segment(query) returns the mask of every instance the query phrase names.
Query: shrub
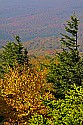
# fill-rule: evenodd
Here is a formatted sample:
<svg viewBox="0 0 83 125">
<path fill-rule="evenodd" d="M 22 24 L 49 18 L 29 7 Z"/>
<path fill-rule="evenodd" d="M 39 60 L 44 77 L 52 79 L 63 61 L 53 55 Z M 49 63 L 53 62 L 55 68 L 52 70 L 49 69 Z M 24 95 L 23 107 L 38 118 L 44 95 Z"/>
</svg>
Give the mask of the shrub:
<svg viewBox="0 0 83 125">
<path fill-rule="evenodd" d="M 30 120 L 30 124 L 32 125 L 36 125 L 34 124 L 39 125 L 39 124 L 41 125 L 45 125 L 43 124 L 48 125 L 83 125 L 83 87 L 76 87 L 74 84 L 74 88 L 71 89 L 73 90 L 69 90 L 65 96 L 65 99 L 60 99 L 56 101 L 57 100 L 44 100 L 44 105 L 48 107 L 49 110 L 47 111 L 47 115 L 46 119 L 43 115 L 34 115 Z"/>
<path fill-rule="evenodd" d="M 42 98 L 48 98 L 46 99 L 53 98 L 52 94 L 50 92 L 50 88 L 48 88 L 48 84 L 46 83 L 45 76 L 45 72 L 39 72 L 34 69 L 30 68 L 29 67 L 27 71 L 25 67 L 24 67 L 23 71 L 19 72 L 19 67 L 12 70 L 10 67 L 10 71 L 9 73 L 4 75 L 4 79 L 0 79 L 1 93 L 2 97 L 5 101 L 8 106 L 13 108 L 11 109 L 13 110 L 8 109 L 5 107 L 6 112 L 8 112 L 9 112 L 9 114 L 7 113 L 7 117 L 6 118 L 9 122 L 9 119 L 13 121 L 28 122 L 28 120 L 34 113 L 43 114 L 41 115 L 46 115 L 46 111 L 47 109 L 42 103 Z M 5 112 L 4 116 L 6 114 Z M 3 109 L 3 106 L 2 107 Z"/>
</svg>

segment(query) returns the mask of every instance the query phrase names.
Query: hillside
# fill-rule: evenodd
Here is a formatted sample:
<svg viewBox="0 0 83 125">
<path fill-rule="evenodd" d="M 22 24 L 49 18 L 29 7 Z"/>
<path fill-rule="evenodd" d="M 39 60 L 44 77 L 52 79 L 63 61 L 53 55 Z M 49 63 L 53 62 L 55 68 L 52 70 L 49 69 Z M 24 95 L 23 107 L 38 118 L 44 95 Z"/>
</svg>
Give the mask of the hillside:
<svg viewBox="0 0 83 125">
<path fill-rule="evenodd" d="M 37 37 L 41 39 L 43 38 L 48 39 L 48 37 L 60 37 L 59 35 L 62 31 L 63 33 L 63 25 L 65 22 L 65 20 L 69 20 L 68 19 L 71 14 L 71 13 L 76 12 L 79 17 L 80 21 L 80 34 L 81 36 L 78 37 L 82 37 L 83 31 L 83 0 L 77 1 L 79 0 L 74 0 L 70 2 L 70 0 L 49 0 L 48 1 L 46 0 L 39 1 L 39 0 L 18 0 L 19 1 L 15 0 L 11 2 L 11 0 L 7 0 L 7 3 L 6 0 L 1 0 L 0 3 L 0 47 L 3 45 L 5 45 L 6 41 L 13 40 L 12 36 L 14 33 L 14 35 L 18 34 L 23 42 L 30 41 L 30 40 L 32 41 Z M 35 43 L 35 45 L 38 44 L 40 43 Z M 55 47 L 55 43 L 53 43 L 54 45 Z M 44 47 L 47 49 L 49 48 Z M 31 50 L 33 48 L 32 46 Z M 31 41 L 31 43 L 30 46 L 32 43 Z"/>
<path fill-rule="evenodd" d="M 39 53 L 40 54 L 45 52 L 48 53 L 53 54 L 54 53 L 56 49 L 61 49 L 60 40 L 59 38 L 53 37 L 47 37 L 45 38 L 34 38 L 33 40 L 29 40 L 29 41 L 23 43 L 24 46 L 24 48 L 25 46 L 30 54 L 33 53 L 31 54 L 35 53 L 35 54 Z"/>
<path fill-rule="evenodd" d="M 61 45 L 60 38 L 56 37 L 45 37 L 43 38 L 35 38 L 32 40 L 26 41 L 28 42 L 23 42 L 24 47 L 27 48 L 27 49 L 30 55 L 31 54 L 35 54 L 33 53 L 38 54 L 46 54 L 46 53 L 50 54 L 54 54 L 56 50 L 57 51 L 60 51 L 61 49 Z M 83 53 L 83 42 L 82 38 L 78 40 L 80 42 L 78 42 L 80 46 L 79 47 L 80 54 L 82 51 Z"/>
</svg>

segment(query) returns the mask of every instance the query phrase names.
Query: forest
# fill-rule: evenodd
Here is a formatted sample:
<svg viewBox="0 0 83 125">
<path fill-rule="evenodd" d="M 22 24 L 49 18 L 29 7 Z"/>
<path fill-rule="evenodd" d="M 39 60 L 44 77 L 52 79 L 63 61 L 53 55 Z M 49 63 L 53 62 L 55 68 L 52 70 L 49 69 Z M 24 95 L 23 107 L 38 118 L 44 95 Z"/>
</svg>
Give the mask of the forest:
<svg viewBox="0 0 83 125">
<path fill-rule="evenodd" d="M 24 47 L 19 36 L 15 35 L 13 36 L 14 40 L 15 41 L 8 41 L 7 43 L 0 52 L 0 125 L 83 125 L 83 56 L 80 54 L 79 49 L 80 45 L 78 43 L 78 39 L 79 25 L 80 21 L 75 13 L 74 13 L 66 23 L 64 26 L 65 30 L 65 33 L 61 33 L 61 38 L 59 41 L 61 45 L 61 49 L 58 51 L 53 51 L 53 54 L 49 55 L 44 53 L 43 55 L 40 54 L 32 55 L 27 54 L 29 53 L 26 47 Z"/>
</svg>

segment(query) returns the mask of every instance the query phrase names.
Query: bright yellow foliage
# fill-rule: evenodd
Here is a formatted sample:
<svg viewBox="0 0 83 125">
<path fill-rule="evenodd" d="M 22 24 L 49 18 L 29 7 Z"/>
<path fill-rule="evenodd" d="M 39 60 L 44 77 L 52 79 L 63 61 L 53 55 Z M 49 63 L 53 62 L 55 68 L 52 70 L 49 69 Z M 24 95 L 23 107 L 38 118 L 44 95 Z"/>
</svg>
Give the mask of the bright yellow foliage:
<svg viewBox="0 0 83 125">
<path fill-rule="evenodd" d="M 42 100 L 45 98 L 49 99 L 50 98 L 54 98 L 50 92 L 50 85 L 47 84 L 45 78 L 46 70 L 41 71 L 37 71 L 33 68 L 29 68 L 26 70 L 25 66 L 24 68 L 20 73 L 19 67 L 13 70 L 11 68 L 10 71 L 8 74 L 5 74 L 4 79 L 0 79 L 0 85 L 2 89 L 1 94 L 6 104 L 6 106 L 4 106 L 5 110 L 5 115 L 8 121 L 10 120 L 15 121 L 25 122 L 26 121 L 35 113 L 46 115 L 47 109 L 42 103 Z M 2 104 L 1 107 L 3 110 L 3 102 L 1 100 Z"/>
</svg>

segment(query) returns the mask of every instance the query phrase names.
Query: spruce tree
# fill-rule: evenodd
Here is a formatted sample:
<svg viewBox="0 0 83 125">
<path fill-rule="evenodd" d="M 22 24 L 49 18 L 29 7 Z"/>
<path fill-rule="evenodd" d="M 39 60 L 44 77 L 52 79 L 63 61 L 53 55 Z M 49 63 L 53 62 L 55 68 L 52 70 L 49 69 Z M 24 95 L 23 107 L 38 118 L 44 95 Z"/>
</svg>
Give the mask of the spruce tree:
<svg viewBox="0 0 83 125">
<path fill-rule="evenodd" d="M 80 68 L 83 68 L 82 65 L 82 61 L 79 55 L 79 51 L 78 38 L 78 32 L 79 20 L 75 14 L 74 12 L 74 15 L 70 17 L 70 19 L 71 20 L 67 21 L 67 25 L 65 25 L 66 34 L 62 34 L 62 38 L 61 39 L 62 45 L 64 45 L 63 52 L 60 56 L 65 53 L 67 55 L 66 57 L 66 61 L 65 63 L 70 66 L 70 72 L 72 72 L 74 78 L 73 78 L 75 83 L 78 83 L 76 84 L 81 85 L 82 83 L 82 69 Z M 69 61 L 68 59 L 69 57 Z M 64 57 L 63 58 L 64 60 Z"/>
<path fill-rule="evenodd" d="M 28 58 L 27 53 L 28 53 L 27 49 L 24 48 L 21 42 L 20 37 L 16 35 L 15 37 L 14 35 L 15 41 L 10 42 L 12 41 L 8 41 L 8 44 L 7 42 L 6 46 L 3 47 L 3 51 L 1 55 L 0 56 L 1 57 L 0 60 L 0 70 L 1 68 L 0 73 L 0 74 L 4 74 L 4 72 L 7 72 L 9 68 L 9 67 L 13 68 L 17 65 L 23 65 L 21 66 L 26 65 L 28 66 Z"/>
<path fill-rule="evenodd" d="M 78 86 L 82 85 L 83 75 L 83 62 L 80 56 L 79 55 L 78 46 L 79 48 L 78 41 L 78 27 L 79 21 L 75 14 L 72 16 L 71 16 L 69 21 L 67 21 L 67 25 L 65 25 L 66 34 L 60 34 L 62 35 L 61 42 L 63 51 L 60 53 L 56 54 L 55 58 L 51 63 L 49 67 L 49 72 L 47 76 L 47 80 L 48 82 L 52 82 L 54 84 L 55 88 L 56 91 L 55 91 L 57 99 L 58 98 L 64 98 L 65 96 L 65 92 L 66 94 L 67 90 L 72 88 L 74 84 L 78 85 Z M 55 63 L 55 60 L 59 61 L 58 62 L 58 64 Z"/>
<path fill-rule="evenodd" d="M 64 46 L 66 51 L 68 50 L 71 54 L 72 52 L 72 56 L 73 55 L 76 62 L 79 61 L 79 57 L 78 46 L 79 48 L 78 41 L 78 30 L 79 20 L 75 14 L 72 16 L 71 16 L 69 21 L 67 21 L 67 25 L 65 25 L 66 34 L 60 34 L 62 35 L 61 42 L 63 46 Z M 64 48 L 63 49 L 64 51 Z"/>
</svg>

